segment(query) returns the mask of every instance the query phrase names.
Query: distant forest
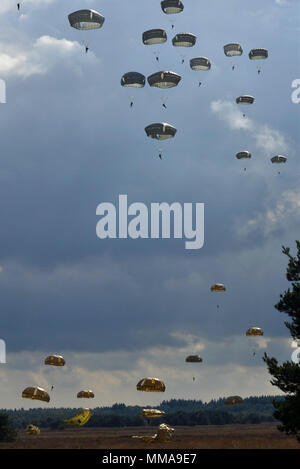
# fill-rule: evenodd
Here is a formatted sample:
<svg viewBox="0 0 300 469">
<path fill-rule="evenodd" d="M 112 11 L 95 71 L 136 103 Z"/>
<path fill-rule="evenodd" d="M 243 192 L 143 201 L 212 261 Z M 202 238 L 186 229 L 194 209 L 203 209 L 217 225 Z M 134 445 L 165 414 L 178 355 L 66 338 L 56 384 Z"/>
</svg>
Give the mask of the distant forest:
<svg viewBox="0 0 300 469">
<path fill-rule="evenodd" d="M 261 396 L 245 398 L 242 404 L 230 406 L 224 405 L 225 399 L 212 400 L 206 404 L 199 400 L 172 399 L 161 403 L 157 408 L 164 411 L 165 415 L 161 418 L 148 420 L 141 417 L 141 409 L 149 407 L 127 406 L 122 403 L 117 403 L 110 407 L 97 407 L 92 409 L 92 416 L 84 427 L 115 427 L 157 425 L 162 422 L 170 425 L 181 426 L 208 425 L 239 424 L 257 424 L 263 422 L 272 422 L 276 421 L 273 416 L 274 410 L 273 401 L 283 400 L 284 396 Z M 29 424 L 33 424 L 41 428 L 61 429 L 65 427 L 64 420 L 74 416 L 81 409 L 77 408 L 38 408 L 26 410 L 22 409 L 0 409 L 0 413 L 8 414 L 14 427 L 19 429 L 24 428 Z"/>
</svg>

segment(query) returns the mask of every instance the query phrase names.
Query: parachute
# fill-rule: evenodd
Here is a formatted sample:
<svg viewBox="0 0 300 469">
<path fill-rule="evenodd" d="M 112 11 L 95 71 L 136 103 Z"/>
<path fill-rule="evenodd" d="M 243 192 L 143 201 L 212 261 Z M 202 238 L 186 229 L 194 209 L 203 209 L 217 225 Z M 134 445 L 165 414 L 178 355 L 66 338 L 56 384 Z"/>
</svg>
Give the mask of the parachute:
<svg viewBox="0 0 300 469">
<path fill-rule="evenodd" d="M 211 292 L 222 292 L 226 291 L 226 289 L 225 285 L 220 283 L 217 283 L 211 286 Z"/>
<path fill-rule="evenodd" d="M 200 363 L 204 360 L 198 355 L 191 355 L 187 357 L 186 357 L 185 361 L 189 363 Z"/>
<path fill-rule="evenodd" d="M 28 424 L 26 427 L 25 431 L 27 434 L 36 435 L 40 434 L 40 429 L 36 426 L 35 426 L 32 424 Z"/>
<path fill-rule="evenodd" d="M 94 398 L 94 395 L 93 391 L 89 390 L 83 390 L 77 393 L 77 398 Z"/>
<path fill-rule="evenodd" d="M 229 43 L 224 46 L 224 52 L 227 57 L 241 56 L 243 52 L 243 50 L 240 44 L 238 43 Z"/>
<path fill-rule="evenodd" d="M 62 356 L 58 355 L 51 355 L 47 357 L 44 362 L 45 365 L 60 366 L 64 366 L 65 364 L 65 360 Z"/>
<path fill-rule="evenodd" d="M 239 396 L 231 396 L 227 398 L 224 403 L 226 405 L 234 405 L 241 404 L 243 403 L 243 399 Z"/>
<path fill-rule="evenodd" d="M 251 60 L 255 60 L 266 59 L 268 56 L 268 50 L 266 49 L 252 49 L 249 53 L 249 59 Z"/>
<path fill-rule="evenodd" d="M 22 398 L 27 398 L 35 400 L 39 400 L 41 401 L 48 402 L 50 401 L 50 397 L 48 393 L 44 389 L 37 386 L 33 387 L 27 387 L 22 393 Z"/>
<path fill-rule="evenodd" d="M 253 104 L 253 103 L 255 99 L 253 96 L 247 95 L 243 95 L 236 98 L 236 103 L 239 104 L 246 104 L 248 105 Z"/>
<path fill-rule="evenodd" d="M 141 88 L 145 86 L 145 76 L 142 74 L 138 72 L 128 72 L 123 75 L 121 79 L 121 85 L 124 87 L 132 87 Z"/>
<path fill-rule="evenodd" d="M 204 57 L 198 57 L 190 59 L 190 68 L 195 71 L 202 70 L 206 71 L 211 69 L 211 64 L 208 58 Z"/>
<path fill-rule="evenodd" d="M 190 33 L 178 33 L 172 40 L 172 42 L 173 46 L 178 47 L 192 47 L 195 45 L 196 41 L 196 36 Z"/>
<path fill-rule="evenodd" d="M 101 14 L 94 10 L 86 9 L 82 9 L 84 10 L 79 10 L 68 15 L 69 22 L 71 27 L 80 30 L 86 30 L 97 29 L 101 28 L 104 22 L 105 18 Z"/>
<path fill-rule="evenodd" d="M 281 155 L 276 155 L 278 156 L 275 156 L 271 158 L 271 161 L 274 165 L 274 163 L 277 164 L 285 163 L 287 160 L 287 158 Z"/>
<path fill-rule="evenodd" d="M 141 416 L 144 418 L 158 418 L 162 417 L 165 413 L 166 412 L 156 409 L 143 409 L 141 413 Z"/>
<path fill-rule="evenodd" d="M 166 388 L 164 382 L 156 378 L 151 378 L 147 377 L 149 378 L 144 378 L 137 383 L 136 387 L 138 391 L 153 392 L 164 392 Z"/>
<path fill-rule="evenodd" d="M 175 431 L 175 429 L 165 424 L 161 424 L 158 428 L 157 434 L 156 434 L 152 436 L 132 436 L 132 438 L 136 438 L 141 439 L 146 442 L 150 443 L 154 441 L 164 442 L 168 442 L 171 440 L 172 436 Z"/>
<path fill-rule="evenodd" d="M 91 416 L 91 412 L 90 409 L 86 408 L 83 408 L 77 415 L 64 421 L 64 423 L 65 423 L 70 426 L 77 427 L 82 426 L 87 423 Z"/>
<path fill-rule="evenodd" d="M 236 158 L 239 159 L 250 159 L 251 157 L 251 153 L 248 151 L 241 151 L 236 154 Z"/>
<path fill-rule="evenodd" d="M 157 139 L 158 140 L 163 140 L 174 137 L 177 131 L 177 129 L 171 125 L 166 123 L 154 123 L 145 127 L 145 131 L 148 137 Z"/>
<path fill-rule="evenodd" d="M 142 40 L 145 45 L 150 45 L 159 44 L 163 43 L 167 41 L 167 35 L 165 30 L 161 29 L 153 29 L 143 32 L 142 36 Z"/>
<path fill-rule="evenodd" d="M 173 72 L 169 71 L 162 71 L 154 73 L 147 78 L 148 82 L 151 87 L 165 88 L 169 88 L 177 86 L 181 79 L 181 76 Z"/>
<path fill-rule="evenodd" d="M 258 327 L 253 327 L 249 328 L 246 332 L 246 336 L 263 336 L 264 333 L 262 329 Z"/>
<path fill-rule="evenodd" d="M 161 7 L 164 13 L 167 14 L 175 14 L 179 13 L 183 11 L 184 7 L 183 3 L 179 0 L 164 0 L 162 1 L 161 2 Z"/>
</svg>

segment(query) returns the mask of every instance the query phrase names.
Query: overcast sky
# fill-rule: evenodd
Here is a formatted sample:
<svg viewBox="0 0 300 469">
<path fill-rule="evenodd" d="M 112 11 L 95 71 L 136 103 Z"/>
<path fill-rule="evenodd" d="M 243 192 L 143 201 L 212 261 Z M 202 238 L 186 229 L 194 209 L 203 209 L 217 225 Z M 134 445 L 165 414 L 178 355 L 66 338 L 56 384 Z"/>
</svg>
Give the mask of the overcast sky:
<svg viewBox="0 0 300 469">
<path fill-rule="evenodd" d="M 0 283 L 1 313 L 0 336 L 7 345 L 7 364 L 0 364 L 1 407 L 31 407 L 36 405 L 20 397 L 25 386 L 56 387 L 49 405 L 79 407 L 76 392 L 90 387 L 96 394 L 91 406 L 109 405 L 115 402 L 157 405 L 162 399 L 185 398 L 208 400 L 232 394 L 247 395 L 280 393 L 268 383 L 270 378 L 261 357 L 264 350 L 281 361 L 290 359 L 292 351 L 284 316 L 273 307 L 288 284 L 285 277 L 287 259 L 281 252 L 281 245 L 290 246 L 294 253 L 300 227 L 299 106 L 291 101 L 292 81 L 300 77 L 299 58 L 299 0 L 254 0 L 248 3 L 237 0 L 185 0 L 183 13 L 165 16 L 158 0 L 108 0 L 24 0 L 18 13 L 15 0 L 0 1 L 0 78 L 6 81 L 7 103 L 0 105 L 1 148 L 0 163 Z M 128 202 L 197 202 L 205 204 L 205 241 L 202 250 L 185 251 L 184 240 L 100 240 L 96 235 L 96 207 L 102 202 L 117 203 L 119 194 L 128 194 Z M 135 70 L 147 76 L 159 70 L 171 70 L 183 76 L 178 87 L 164 91 L 146 86 L 141 90 L 121 88 L 121 75 Z M 68 13 L 82 8 L 94 8 L 106 17 L 102 29 L 86 32 L 69 27 Z M 149 123 L 168 122 L 178 128 L 175 138 L 161 143 L 146 137 L 144 129 Z M 151 395 L 136 391 L 136 383 L 145 376 L 161 377 L 166 385 L 166 393 Z M 154 28 L 165 28 L 169 40 L 160 46 L 144 46 L 141 32 Z M 196 45 L 190 49 L 173 47 L 171 39 L 178 32 L 191 32 L 197 36 Z M 188 65 L 190 57 L 207 56 L 213 65 L 209 72 L 193 72 Z M 68 364 L 62 369 L 43 366 L 44 358 L 51 353 L 63 354 Z M 244 54 L 233 61 L 224 55 L 223 45 L 237 41 L 243 46 Z M 267 47 L 270 56 L 264 61 L 249 61 L 249 50 Z M 252 326 L 262 327 L 266 334 L 260 340 L 245 338 L 245 331 Z M 242 94 L 254 95 L 255 103 L 244 110 L 234 102 Z M 203 364 L 185 364 L 185 356 L 198 353 L 203 357 Z M 226 284 L 227 293 L 210 293 L 210 286 L 218 281 Z M 270 158 L 281 153 L 288 158 L 286 165 L 271 165 Z M 243 149 L 252 152 L 252 159 L 245 163 L 234 156 Z M 89 54 L 84 53 L 83 40 L 89 40 Z M 163 148 L 163 160 L 158 159 L 158 149 Z M 166 98 L 167 110 L 162 107 L 162 98 Z M 159 64 L 153 52 L 159 52 Z"/>
</svg>

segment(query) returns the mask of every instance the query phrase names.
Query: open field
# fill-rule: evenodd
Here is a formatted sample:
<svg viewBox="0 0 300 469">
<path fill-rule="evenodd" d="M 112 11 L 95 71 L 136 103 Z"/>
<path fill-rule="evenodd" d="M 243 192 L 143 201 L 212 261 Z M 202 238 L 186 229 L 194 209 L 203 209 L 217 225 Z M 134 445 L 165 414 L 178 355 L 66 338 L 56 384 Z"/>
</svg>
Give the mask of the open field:
<svg viewBox="0 0 300 469">
<path fill-rule="evenodd" d="M 175 433 L 171 443 L 152 443 L 148 444 L 139 439 L 133 439 L 131 435 L 151 435 L 155 433 L 155 428 L 132 427 L 120 428 L 89 428 L 71 429 L 60 431 L 41 430 L 41 434 L 37 436 L 28 435 L 23 431 L 19 432 L 18 440 L 13 443 L 0 443 L 0 449 L 6 448 L 17 449 L 106 449 L 177 449 L 300 449 L 300 445 L 294 436 L 287 436 L 277 430 L 276 424 L 207 426 L 189 427 L 175 427 Z"/>
</svg>

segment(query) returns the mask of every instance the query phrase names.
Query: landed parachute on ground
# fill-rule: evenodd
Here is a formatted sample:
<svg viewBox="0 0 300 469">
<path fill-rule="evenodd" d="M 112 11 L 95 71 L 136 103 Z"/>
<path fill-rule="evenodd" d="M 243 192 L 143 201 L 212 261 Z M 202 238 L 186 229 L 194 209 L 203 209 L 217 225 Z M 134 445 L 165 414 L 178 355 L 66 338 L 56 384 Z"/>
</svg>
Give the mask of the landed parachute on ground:
<svg viewBox="0 0 300 469">
<path fill-rule="evenodd" d="M 144 418 L 158 418 L 162 417 L 165 413 L 166 412 L 156 409 L 143 409 L 141 413 L 141 416 Z"/>
<path fill-rule="evenodd" d="M 148 137 L 153 138 L 159 140 L 165 140 L 174 137 L 177 131 L 177 129 L 173 126 L 167 123 L 154 123 L 145 127 L 145 131 Z"/>
<path fill-rule="evenodd" d="M 64 366 L 65 364 L 65 360 L 62 356 L 58 355 L 51 355 L 47 357 L 44 362 L 45 365 L 60 366 Z"/>
<path fill-rule="evenodd" d="M 91 416 L 91 412 L 90 409 L 86 408 L 83 408 L 77 415 L 64 421 L 67 425 L 77 427 L 82 426 L 87 423 Z"/>
<path fill-rule="evenodd" d="M 36 426 L 35 426 L 32 424 L 28 424 L 26 427 L 25 431 L 27 434 L 36 435 L 40 434 L 40 429 Z"/>
<path fill-rule="evenodd" d="M 144 32 L 143 32 L 142 36 L 142 40 L 145 45 L 148 45 L 161 44 L 167 41 L 167 35 L 165 30 L 161 29 L 152 29 Z"/>
<path fill-rule="evenodd" d="M 269 50 L 260 48 L 261 49 L 252 49 L 249 53 L 249 59 L 252 60 L 257 60 L 266 59 L 268 56 L 268 51 Z"/>
<path fill-rule="evenodd" d="M 48 393 L 44 389 L 37 386 L 33 386 L 35 387 L 27 387 L 22 393 L 22 398 L 27 398 L 35 400 L 39 400 L 41 401 L 48 402 L 50 401 L 50 397 Z"/>
<path fill-rule="evenodd" d="M 181 79 L 181 76 L 171 71 L 161 71 L 155 73 L 151 75 L 147 78 L 148 82 L 151 87 L 165 88 L 169 88 L 177 86 Z"/>
<path fill-rule="evenodd" d="M 164 0 L 162 1 L 161 2 L 161 7 L 164 13 L 167 14 L 175 14 L 179 13 L 183 11 L 184 7 L 183 3 L 179 0 Z"/>
<path fill-rule="evenodd" d="M 70 26 L 80 30 L 86 30 L 97 29 L 101 28 L 104 22 L 105 18 L 101 14 L 94 10 L 88 9 L 82 9 L 84 10 L 79 10 L 72 13 L 68 15 Z"/>
<path fill-rule="evenodd" d="M 124 87 L 132 87 L 141 88 L 145 86 L 145 82 L 146 80 L 144 75 L 138 72 L 127 72 L 122 76 L 121 81 L 121 85 Z"/>
<path fill-rule="evenodd" d="M 227 57 L 241 56 L 243 52 L 243 50 L 240 44 L 238 43 L 230 43 L 225 45 L 224 44 L 223 50 L 224 48 L 224 52 Z"/>
<path fill-rule="evenodd" d="M 160 379 L 147 377 L 149 378 L 144 378 L 139 381 L 136 386 L 136 387 L 138 391 L 153 392 L 164 392 L 166 388 L 164 383 Z"/>
<path fill-rule="evenodd" d="M 246 336 L 263 336 L 264 334 L 263 330 L 261 328 L 257 327 L 253 327 L 249 328 L 246 332 Z"/>
<path fill-rule="evenodd" d="M 77 398 L 94 398 L 94 395 L 93 391 L 89 390 L 83 390 L 77 393 Z"/>
<path fill-rule="evenodd" d="M 210 289 L 211 289 L 211 292 L 222 292 L 226 291 L 226 289 L 225 285 L 220 283 L 215 283 L 217 284 L 212 285 Z"/>
<path fill-rule="evenodd" d="M 239 396 L 231 396 L 227 398 L 224 403 L 226 405 L 234 405 L 241 404 L 243 403 L 243 399 Z"/>
<path fill-rule="evenodd" d="M 201 358 L 199 355 L 190 355 L 186 357 L 185 361 L 189 363 L 199 363 L 203 362 L 202 356 Z"/>
<path fill-rule="evenodd" d="M 195 35 L 190 33 L 177 33 L 172 40 L 172 42 L 173 46 L 178 47 L 193 47 L 195 44 L 197 39 Z"/>
</svg>

